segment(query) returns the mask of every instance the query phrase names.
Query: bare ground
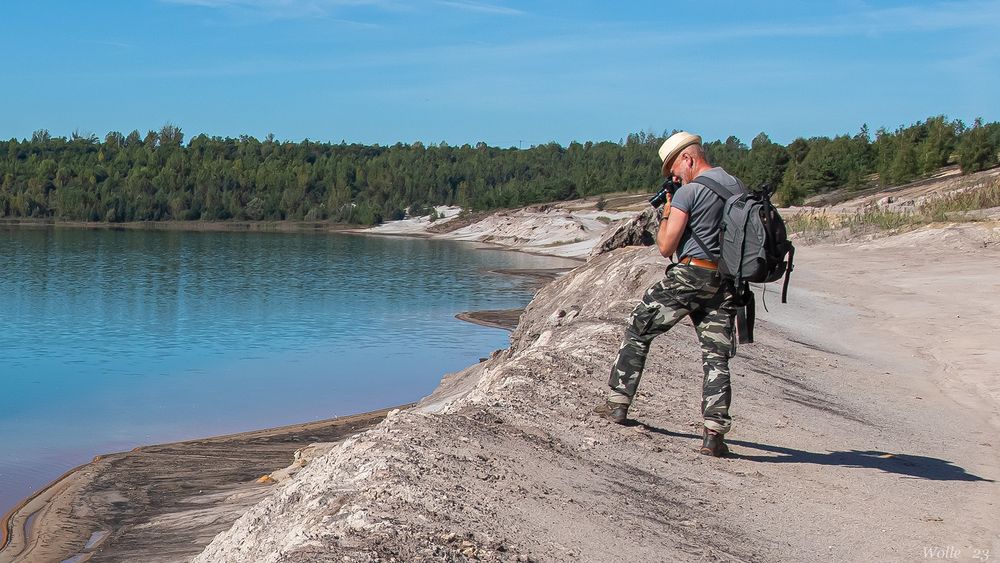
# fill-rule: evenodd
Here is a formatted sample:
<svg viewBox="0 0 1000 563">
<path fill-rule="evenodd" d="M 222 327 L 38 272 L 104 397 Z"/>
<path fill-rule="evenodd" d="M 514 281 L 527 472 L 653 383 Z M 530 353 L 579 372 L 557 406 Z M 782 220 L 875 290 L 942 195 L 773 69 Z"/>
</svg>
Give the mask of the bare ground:
<svg viewBox="0 0 1000 563">
<path fill-rule="evenodd" d="M 1000 167 L 966 175 L 962 175 L 957 166 L 950 166 L 942 169 L 930 177 L 891 187 L 874 187 L 855 191 L 844 189 L 815 196 L 806 201 L 806 207 L 793 209 L 797 212 L 819 211 L 825 213 L 852 213 L 864 208 L 875 206 L 897 210 L 916 207 L 929 200 L 958 192 L 977 189 L 994 181 L 1000 176 Z"/>
<path fill-rule="evenodd" d="M 413 409 L 391 413 L 383 423 L 333 448 L 246 513 L 199 556 L 198 561 L 487 561 L 868 560 L 911 561 L 948 553 L 966 562 L 1000 554 L 1000 510 L 996 334 L 1000 333 L 1000 226 L 993 223 L 928 229 L 865 243 L 800 248 L 789 304 L 780 306 L 776 293 L 767 291 L 769 313 L 761 309 L 756 344 L 742 347 L 733 363 L 735 431 L 729 436 L 734 455 L 725 460 L 699 456 L 700 363 L 692 329 L 681 326 L 655 342 L 630 427 L 613 426 L 591 413 L 605 395 L 605 378 L 622 334 L 624 319 L 642 291 L 662 275 L 663 260 L 649 248 L 623 248 L 597 258 L 542 289 L 522 316 L 509 349 L 444 380 L 436 392 Z"/>
</svg>

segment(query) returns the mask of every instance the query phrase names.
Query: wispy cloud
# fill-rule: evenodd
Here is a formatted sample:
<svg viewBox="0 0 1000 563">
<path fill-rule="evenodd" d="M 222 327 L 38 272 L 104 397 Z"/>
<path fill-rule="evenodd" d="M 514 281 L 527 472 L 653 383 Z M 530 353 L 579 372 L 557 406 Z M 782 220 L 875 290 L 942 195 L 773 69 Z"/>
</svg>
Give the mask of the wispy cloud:
<svg viewBox="0 0 1000 563">
<path fill-rule="evenodd" d="M 209 8 L 240 8 L 267 11 L 289 10 L 296 11 L 325 11 L 336 7 L 387 4 L 385 0 L 160 0 L 165 3 L 197 6 Z"/>
<path fill-rule="evenodd" d="M 969 2 L 951 2 L 925 5 L 878 9 L 863 9 L 844 13 L 837 17 L 820 21 L 791 21 L 781 25 L 750 23 L 718 30 L 720 35 L 728 34 L 732 37 L 776 37 L 867 36 L 897 33 L 910 33 L 957 29 L 995 27 L 1000 25 L 1000 3 L 989 1 L 973 1 Z"/>
<path fill-rule="evenodd" d="M 476 0 L 415 0 L 408 2 L 397 0 L 159 0 L 164 3 L 213 9 L 244 19 L 248 16 L 273 20 L 326 17 L 341 13 L 349 9 L 367 7 L 385 11 L 410 11 L 433 5 L 464 11 L 496 15 L 517 16 L 526 13 L 520 10 L 497 4 L 483 2 Z M 338 19 L 335 20 L 350 23 L 360 23 L 353 20 Z"/>
<path fill-rule="evenodd" d="M 441 42 L 421 47 L 375 49 L 353 53 L 350 57 L 327 54 L 308 59 L 221 61 L 203 66 L 164 68 L 145 71 L 145 75 L 162 77 L 199 76 L 237 76 L 298 73 L 384 67 L 424 67 L 431 65 L 444 67 L 473 62 L 479 67 L 492 64 L 517 64 L 522 71 L 527 63 L 554 56 L 587 54 L 606 59 L 632 60 L 639 51 L 665 53 L 694 44 L 744 44 L 772 39 L 877 37 L 898 34 L 926 34 L 956 30 L 980 30 L 1000 27 L 1000 3 L 975 0 L 885 9 L 861 8 L 844 12 L 834 17 L 806 19 L 778 24 L 766 22 L 732 22 L 701 29 L 664 31 L 619 24 L 595 24 L 577 27 L 564 33 L 553 31 L 510 41 Z M 330 17 L 336 8 L 362 5 L 385 9 L 402 9 L 392 0 L 160 0 L 171 3 L 221 8 L 235 6 L 280 11 L 283 7 L 287 13 L 317 13 L 330 20 L 369 26 L 375 25 Z M 506 7 L 467 0 L 433 0 L 423 6 L 438 5 L 501 15 L 520 15 L 525 12 Z M 960 60 L 963 66 L 980 68 L 996 62 L 995 50 Z M 779 57 L 772 64 L 787 66 L 795 56 Z M 960 57 L 964 48 L 947 56 Z"/>
<path fill-rule="evenodd" d="M 376 24 L 332 16 L 350 8 L 370 6 L 384 8 L 395 5 L 394 0 L 159 0 L 163 3 L 212 9 L 223 13 L 233 19 L 244 21 L 263 20 L 267 21 L 309 18 L 323 18 L 340 23 L 370 26 L 375 26 Z"/>
<path fill-rule="evenodd" d="M 133 45 L 128 43 L 116 41 L 108 40 L 87 40 L 85 39 L 80 41 L 89 44 L 106 46 L 111 47 L 122 49 L 128 49 L 133 47 Z"/>
<path fill-rule="evenodd" d="M 523 15 L 526 13 L 521 10 L 498 5 L 472 1 L 468 0 L 437 0 L 437 4 L 462 10 L 483 13 L 501 15 Z"/>
</svg>

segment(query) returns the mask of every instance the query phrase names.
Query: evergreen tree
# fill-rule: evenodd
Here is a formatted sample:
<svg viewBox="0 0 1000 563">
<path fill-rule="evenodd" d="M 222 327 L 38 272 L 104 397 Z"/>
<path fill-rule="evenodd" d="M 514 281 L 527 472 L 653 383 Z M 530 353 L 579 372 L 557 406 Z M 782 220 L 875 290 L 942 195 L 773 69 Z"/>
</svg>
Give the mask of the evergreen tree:
<svg viewBox="0 0 1000 563">
<path fill-rule="evenodd" d="M 915 178 L 919 173 L 916 144 L 910 135 L 903 133 L 900 137 L 897 142 L 894 158 L 890 167 L 889 172 L 892 183 L 896 184 L 908 182 Z"/>
<path fill-rule="evenodd" d="M 776 203 L 784 206 L 799 205 L 802 203 L 805 197 L 804 182 L 799 167 L 801 166 L 796 161 L 792 160 L 786 169 L 776 194 Z"/>
<path fill-rule="evenodd" d="M 959 147 L 958 154 L 959 164 L 963 174 L 975 172 L 987 169 L 997 165 L 997 146 L 992 142 L 989 129 L 982 124 L 980 117 L 974 121 L 974 126 L 963 134 Z"/>
<path fill-rule="evenodd" d="M 926 120 L 927 135 L 919 149 L 919 161 L 921 174 L 931 174 L 939 168 L 946 165 L 955 149 L 956 141 L 955 126 L 946 122 L 945 116 L 937 116 Z"/>
</svg>

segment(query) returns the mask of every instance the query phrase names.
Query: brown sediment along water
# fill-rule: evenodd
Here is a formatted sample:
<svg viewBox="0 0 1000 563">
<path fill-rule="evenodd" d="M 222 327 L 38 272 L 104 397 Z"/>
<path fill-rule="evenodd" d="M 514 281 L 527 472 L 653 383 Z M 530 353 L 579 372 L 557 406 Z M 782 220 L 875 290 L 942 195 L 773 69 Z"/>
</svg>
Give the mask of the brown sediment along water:
<svg viewBox="0 0 1000 563">
<path fill-rule="evenodd" d="M 492 310 L 465 312 L 456 315 L 457 319 L 483 326 L 494 328 L 498 328 L 510 331 L 514 330 L 524 310 L 523 308 L 513 308 L 515 309 Z"/>
<path fill-rule="evenodd" d="M 198 553 L 220 531 L 228 528 L 245 509 L 273 490 L 273 481 L 256 482 L 258 478 L 290 465 L 296 450 L 318 443 L 337 443 L 380 422 L 391 408 L 373 412 L 265 430 L 138 448 L 131 451 L 103 456 L 68 473 L 16 507 L 0 523 L 0 563 L 23 560 L 82 561 L 95 558 L 105 561 L 180 560 Z"/>
<path fill-rule="evenodd" d="M 483 326 L 511 331 L 515 329 L 524 310 L 523 308 L 469 311 L 456 314 L 457 319 Z M 572 268 L 540 268 L 536 269 L 494 269 L 488 271 L 498 274 L 524 277 L 529 279 L 532 285 L 537 289 L 568 272 Z"/>
<path fill-rule="evenodd" d="M 488 271 L 499 274 L 527 277 L 532 280 L 536 288 L 540 287 L 570 271 L 573 268 L 565 267 L 560 268 L 538 268 L 532 269 L 516 268 L 494 269 Z"/>
</svg>

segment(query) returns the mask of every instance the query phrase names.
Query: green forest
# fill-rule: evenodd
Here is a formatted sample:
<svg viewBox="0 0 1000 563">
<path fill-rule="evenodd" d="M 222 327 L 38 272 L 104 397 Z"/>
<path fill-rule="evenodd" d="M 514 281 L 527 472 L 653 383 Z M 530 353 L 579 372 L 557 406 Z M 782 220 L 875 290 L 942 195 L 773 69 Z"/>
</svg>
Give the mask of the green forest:
<svg viewBox="0 0 1000 563">
<path fill-rule="evenodd" d="M 185 144 L 184 133 L 170 123 L 153 132 L 109 133 L 102 140 L 94 135 L 51 136 L 46 130 L 35 131 L 31 139 L 0 141 L 0 217 L 111 222 L 138 221 L 297 220 L 368 224 L 402 218 L 407 210 L 418 213 L 433 205 L 457 205 L 473 210 L 504 208 L 619 191 L 655 191 L 660 181 L 657 148 L 669 133 L 634 133 L 619 142 L 549 143 L 525 149 L 416 143 L 391 146 L 278 141 L 270 134 L 266 139 L 195 136 Z M 788 146 L 775 143 L 763 132 L 746 144 L 735 137 L 705 144 L 710 160 L 742 178 L 751 188 L 767 183 L 776 188 L 779 202 L 796 205 L 810 196 L 839 189 L 903 183 L 925 176 L 948 164 L 958 164 L 964 174 L 996 166 L 1000 147 L 1000 122 L 967 124 L 939 116 L 891 131 L 880 129 L 873 134 L 864 126 L 854 135 L 794 139 Z"/>
</svg>

